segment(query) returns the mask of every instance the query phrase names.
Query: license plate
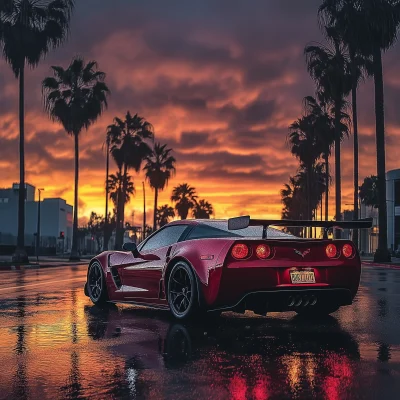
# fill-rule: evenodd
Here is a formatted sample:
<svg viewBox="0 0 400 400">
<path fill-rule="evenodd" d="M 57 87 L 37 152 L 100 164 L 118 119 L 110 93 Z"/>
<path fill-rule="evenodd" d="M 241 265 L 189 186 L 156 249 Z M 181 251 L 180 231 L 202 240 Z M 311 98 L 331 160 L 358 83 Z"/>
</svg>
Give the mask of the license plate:
<svg viewBox="0 0 400 400">
<path fill-rule="evenodd" d="M 292 284 L 298 284 L 315 283 L 315 278 L 314 271 L 291 271 L 290 274 Z"/>
</svg>

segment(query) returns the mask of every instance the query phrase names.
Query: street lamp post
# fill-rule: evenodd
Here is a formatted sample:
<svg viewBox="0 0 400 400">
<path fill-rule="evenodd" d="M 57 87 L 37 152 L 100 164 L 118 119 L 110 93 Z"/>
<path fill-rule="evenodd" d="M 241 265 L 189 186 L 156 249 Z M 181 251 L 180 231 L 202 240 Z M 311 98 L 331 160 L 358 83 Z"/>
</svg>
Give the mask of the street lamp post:
<svg viewBox="0 0 400 400">
<path fill-rule="evenodd" d="M 39 259 L 40 239 L 40 220 L 41 202 L 41 191 L 44 191 L 44 188 L 38 188 L 38 192 L 39 196 L 38 201 L 38 207 L 37 226 L 36 245 L 36 254 L 37 262 Z"/>
<path fill-rule="evenodd" d="M 146 210 L 145 193 L 145 186 L 144 182 L 142 182 L 143 190 L 143 240 L 145 239 L 146 229 Z"/>
</svg>

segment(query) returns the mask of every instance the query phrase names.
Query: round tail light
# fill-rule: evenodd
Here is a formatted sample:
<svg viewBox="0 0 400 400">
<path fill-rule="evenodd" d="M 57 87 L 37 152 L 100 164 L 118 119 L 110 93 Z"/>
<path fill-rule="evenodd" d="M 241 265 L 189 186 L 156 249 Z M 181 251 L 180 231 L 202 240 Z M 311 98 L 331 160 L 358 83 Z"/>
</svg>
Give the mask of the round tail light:
<svg viewBox="0 0 400 400">
<path fill-rule="evenodd" d="M 345 244 L 343 247 L 342 251 L 343 255 L 347 258 L 349 258 L 353 256 L 353 247 L 349 244 Z"/>
<path fill-rule="evenodd" d="M 243 244 L 235 244 L 232 249 L 231 253 L 234 258 L 239 259 L 245 259 L 249 254 L 249 248 L 247 245 Z"/>
<path fill-rule="evenodd" d="M 256 250 L 256 254 L 258 258 L 263 259 L 267 259 L 271 254 L 271 250 L 270 246 L 263 244 L 261 244 L 257 246 Z"/>
<path fill-rule="evenodd" d="M 326 248 L 326 253 L 329 258 L 335 258 L 337 255 L 337 247 L 333 244 L 329 244 Z"/>
</svg>

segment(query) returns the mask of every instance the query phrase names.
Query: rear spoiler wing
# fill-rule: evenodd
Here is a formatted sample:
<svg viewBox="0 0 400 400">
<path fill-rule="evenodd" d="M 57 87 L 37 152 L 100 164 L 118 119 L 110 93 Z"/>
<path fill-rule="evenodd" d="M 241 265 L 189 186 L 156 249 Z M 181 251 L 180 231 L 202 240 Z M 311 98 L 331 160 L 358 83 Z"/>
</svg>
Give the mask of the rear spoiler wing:
<svg viewBox="0 0 400 400">
<path fill-rule="evenodd" d="M 372 227 L 373 219 L 371 218 L 349 221 L 321 221 L 299 220 L 274 220 L 252 219 L 247 215 L 228 219 L 228 230 L 235 230 L 244 229 L 250 226 L 263 226 L 263 238 L 267 238 L 267 228 L 272 225 L 273 226 L 298 227 L 319 227 L 324 228 L 324 239 L 328 239 L 328 233 L 329 229 L 364 229 Z"/>
</svg>

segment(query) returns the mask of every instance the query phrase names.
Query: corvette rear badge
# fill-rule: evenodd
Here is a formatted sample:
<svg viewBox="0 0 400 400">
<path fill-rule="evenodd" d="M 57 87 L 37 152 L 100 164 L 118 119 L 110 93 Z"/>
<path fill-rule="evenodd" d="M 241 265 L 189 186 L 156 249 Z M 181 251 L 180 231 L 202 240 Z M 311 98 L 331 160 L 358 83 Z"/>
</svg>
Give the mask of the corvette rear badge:
<svg viewBox="0 0 400 400">
<path fill-rule="evenodd" d="M 300 251 L 296 249 L 294 249 L 294 252 L 299 255 L 303 258 L 308 254 L 310 253 L 310 249 L 308 249 L 303 252 Z"/>
</svg>

